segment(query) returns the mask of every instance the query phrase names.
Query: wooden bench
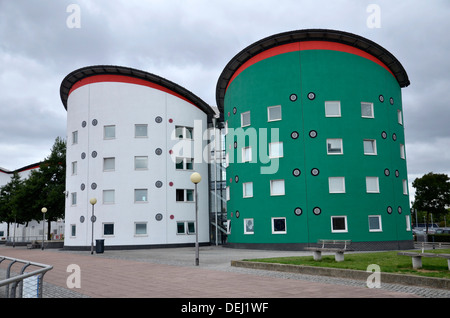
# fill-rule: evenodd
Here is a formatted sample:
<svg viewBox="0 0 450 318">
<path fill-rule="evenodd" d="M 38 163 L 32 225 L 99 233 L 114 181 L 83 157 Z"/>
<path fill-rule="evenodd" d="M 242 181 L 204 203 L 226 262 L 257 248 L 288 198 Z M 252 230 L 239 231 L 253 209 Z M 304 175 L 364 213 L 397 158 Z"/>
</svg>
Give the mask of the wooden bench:
<svg viewBox="0 0 450 318">
<path fill-rule="evenodd" d="M 313 251 L 314 260 L 318 261 L 322 259 L 322 252 L 335 252 L 335 260 L 338 262 L 344 261 L 344 252 L 351 250 L 347 246 L 351 244 L 351 240 L 328 240 L 320 239 L 317 244 L 320 246 L 314 247 L 306 247 L 305 250 Z"/>
<path fill-rule="evenodd" d="M 450 254 L 429 253 L 406 252 L 398 252 L 398 255 L 405 256 L 411 256 L 412 258 L 412 265 L 414 269 L 422 268 L 422 257 L 434 257 L 445 258 L 447 259 L 448 267 L 449 271 L 450 269 Z"/>
</svg>

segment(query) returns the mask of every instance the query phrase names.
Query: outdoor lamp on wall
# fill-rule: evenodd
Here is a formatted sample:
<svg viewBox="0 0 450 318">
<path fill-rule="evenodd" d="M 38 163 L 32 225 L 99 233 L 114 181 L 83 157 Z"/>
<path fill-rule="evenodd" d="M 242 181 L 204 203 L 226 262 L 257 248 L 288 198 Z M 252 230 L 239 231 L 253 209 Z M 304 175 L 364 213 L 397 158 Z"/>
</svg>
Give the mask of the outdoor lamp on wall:
<svg viewBox="0 0 450 318">
<path fill-rule="evenodd" d="M 93 246 L 94 228 L 94 222 L 96 221 L 96 217 L 94 215 L 94 206 L 97 202 L 97 199 L 95 198 L 91 198 L 89 201 L 92 206 L 92 212 L 91 221 L 92 225 L 91 242 L 91 254 L 93 254 Z"/>
<path fill-rule="evenodd" d="M 198 204 L 197 185 L 201 180 L 201 176 L 199 173 L 195 172 L 191 174 L 190 179 L 193 184 L 194 182 L 195 188 L 195 232 L 196 236 L 195 249 L 196 253 L 195 256 L 195 265 L 198 266 L 199 264 L 199 252 L 198 231 Z"/>
<path fill-rule="evenodd" d="M 44 246 L 45 232 L 45 213 L 47 212 L 47 208 L 45 207 L 44 206 L 41 210 L 41 211 L 43 214 L 43 232 L 42 241 L 42 245 L 41 249 L 44 250 Z"/>
</svg>

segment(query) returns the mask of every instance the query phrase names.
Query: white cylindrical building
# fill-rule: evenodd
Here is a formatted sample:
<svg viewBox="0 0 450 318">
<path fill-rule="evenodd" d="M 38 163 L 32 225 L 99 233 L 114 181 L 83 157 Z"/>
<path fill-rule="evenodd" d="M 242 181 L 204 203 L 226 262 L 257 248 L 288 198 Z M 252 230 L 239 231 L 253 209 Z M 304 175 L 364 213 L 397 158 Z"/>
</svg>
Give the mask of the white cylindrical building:
<svg viewBox="0 0 450 318">
<path fill-rule="evenodd" d="M 199 243 L 209 242 L 208 187 L 208 164 L 202 156 L 207 143 L 202 134 L 207 128 L 208 119 L 214 114 L 212 108 L 199 98 L 181 86 L 153 74 L 120 66 L 90 66 L 75 71 L 66 76 L 62 82 L 60 91 L 63 104 L 67 111 L 67 163 L 65 233 L 65 249 L 87 249 L 99 239 L 104 239 L 105 249 L 147 247 L 174 245 L 189 245 L 195 243 L 195 218 L 194 185 L 190 180 L 190 175 L 194 172 L 200 173 L 205 181 L 198 183 Z M 93 207 L 89 200 L 96 197 L 97 202 Z M 92 235 L 92 212 L 95 216 Z"/>
</svg>

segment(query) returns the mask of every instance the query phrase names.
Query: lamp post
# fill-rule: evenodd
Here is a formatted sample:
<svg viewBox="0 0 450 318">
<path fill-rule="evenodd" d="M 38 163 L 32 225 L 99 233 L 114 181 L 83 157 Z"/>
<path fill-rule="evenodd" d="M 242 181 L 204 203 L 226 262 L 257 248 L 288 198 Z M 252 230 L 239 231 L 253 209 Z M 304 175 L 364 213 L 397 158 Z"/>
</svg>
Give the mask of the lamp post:
<svg viewBox="0 0 450 318">
<path fill-rule="evenodd" d="M 90 201 L 89 201 L 92 206 L 92 212 L 91 221 L 92 225 L 91 238 L 91 254 L 93 254 L 93 246 L 94 228 L 94 222 L 96 221 L 96 217 L 94 215 L 94 206 L 97 202 L 97 199 L 95 198 L 91 198 Z"/>
<path fill-rule="evenodd" d="M 190 179 L 195 185 L 195 231 L 196 235 L 195 250 L 195 265 L 198 266 L 199 264 L 199 250 L 198 233 L 199 229 L 198 228 L 198 200 L 197 189 L 197 185 L 201 180 L 201 176 L 199 173 L 195 172 L 191 174 Z"/>
<path fill-rule="evenodd" d="M 42 245 L 41 249 L 44 250 L 44 246 L 45 232 L 45 213 L 47 212 L 47 208 L 45 207 L 44 206 L 41 210 L 41 211 L 43 214 L 43 228 L 42 241 Z"/>
</svg>

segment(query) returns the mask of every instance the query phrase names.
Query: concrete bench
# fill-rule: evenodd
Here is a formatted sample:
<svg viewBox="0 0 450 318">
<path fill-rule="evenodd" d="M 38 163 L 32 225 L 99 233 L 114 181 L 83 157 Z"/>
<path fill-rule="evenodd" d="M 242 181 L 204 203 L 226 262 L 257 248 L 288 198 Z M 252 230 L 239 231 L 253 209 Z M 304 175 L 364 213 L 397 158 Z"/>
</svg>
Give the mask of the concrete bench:
<svg viewBox="0 0 450 318">
<path fill-rule="evenodd" d="M 414 269 L 422 268 L 422 257 L 434 257 L 445 258 L 447 259 L 448 267 L 449 271 L 450 269 L 450 254 L 427 253 L 406 252 L 399 252 L 398 255 L 405 256 L 411 256 L 412 258 L 412 265 Z"/>
<path fill-rule="evenodd" d="M 314 260 L 318 261 L 322 259 L 322 252 L 335 252 L 335 260 L 338 262 L 344 261 L 344 253 L 351 250 L 347 246 L 351 244 L 351 240 L 328 240 L 320 239 L 317 244 L 320 246 L 314 247 L 306 247 L 305 250 L 313 251 L 313 256 Z"/>
</svg>

